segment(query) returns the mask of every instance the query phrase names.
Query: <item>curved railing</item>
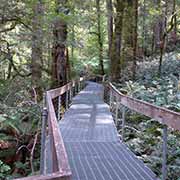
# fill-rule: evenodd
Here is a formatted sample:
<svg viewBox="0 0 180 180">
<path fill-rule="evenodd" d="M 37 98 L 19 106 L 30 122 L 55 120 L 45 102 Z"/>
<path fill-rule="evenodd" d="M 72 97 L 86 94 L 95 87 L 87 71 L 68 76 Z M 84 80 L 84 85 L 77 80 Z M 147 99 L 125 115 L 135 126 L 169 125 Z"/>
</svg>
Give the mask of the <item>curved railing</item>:
<svg viewBox="0 0 180 180">
<path fill-rule="evenodd" d="M 76 80 L 69 83 L 59 88 L 47 91 L 45 95 L 45 99 L 42 117 L 42 122 L 41 145 L 41 154 L 40 171 L 40 175 L 32 176 L 16 179 L 17 180 L 62 180 L 70 180 L 71 178 L 71 170 L 69 164 L 67 155 L 64 144 L 59 127 L 58 120 L 60 117 L 61 110 L 62 104 L 62 98 L 60 97 L 64 96 L 65 98 L 65 108 L 68 108 L 70 102 L 71 102 L 73 95 L 75 95 L 80 89 L 84 87 L 84 82 L 85 78 L 81 78 L 78 80 Z M 58 99 L 57 103 L 53 103 L 55 99 Z"/>
<path fill-rule="evenodd" d="M 125 122 L 125 107 L 129 109 L 137 112 L 153 119 L 164 125 L 163 128 L 163 149 L 162 147 L 163 152 L 162 171 L 162 179 L 165 180 L 167 176 L 167 136 L 168 136 L 167 132 L 167 128 L 170 128 L 174 130 L 180 130 L 180 113 L 172 111 L 162 107 L 157 106 L 147 102 L 125 95 L 118 91 L 115 86 L 114 87 L 111 83 L 107 83 L 105 86 L 105 92 L 106 96 L 108 91 L 109 92 L 108 99 L 110 107 L 111 110 L 114 105 L 115 107 L 115 122 L 117 125 L 118 117 L 118 110 L 121 104 L 123 106 L 122 111 L 122 141 L 124 136 Z"/>
<path fill-rule="evenodd" d="M 158 121 L 163 124 L 167 125 L 168 127 L 176 130 L 180 130 L 180 113 L 169 110 L 169 109 L 154 105 L 150 103 L 125 95 L 120 92 L 110 83 L 108 85 L 109 89 L 110 88 L 112 95 L 116 97 L 118 102 L 123 105 L 129 108 L 130 109 L 142 114 L 146 116 L 154 119 Z"/>
</svg>

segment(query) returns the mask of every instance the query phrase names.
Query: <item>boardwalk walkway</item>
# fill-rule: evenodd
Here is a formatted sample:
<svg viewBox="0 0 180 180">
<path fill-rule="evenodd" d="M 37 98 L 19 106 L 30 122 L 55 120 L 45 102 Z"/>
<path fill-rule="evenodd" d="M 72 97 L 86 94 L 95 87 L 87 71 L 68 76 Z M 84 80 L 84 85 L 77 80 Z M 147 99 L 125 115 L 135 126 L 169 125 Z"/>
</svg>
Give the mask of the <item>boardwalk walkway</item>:
<svg viewBox="0 0 180 180">
<path fill-rule="evenodd" d="M 112 116 L 109 109 L 108 105 L 103 102 L 102 98 L 103 90 L 103 86 L 99 84 L 91 82 L 88 82 L 88 84 L 73 100 L 72 104 L 69 109 L 65 114 L 64 117 L 60 123 L 60 128 L 63 138 L 68 156 L 69 161 L 72 172 L 72 180 L 155 180 L 157 179 L 154 173 L 148 168 L 144 165 L 142 161 L 138 160 L 135 156 L 127 147 L 127 146 L 120 141 L 118 135 Z"/>
</svg>

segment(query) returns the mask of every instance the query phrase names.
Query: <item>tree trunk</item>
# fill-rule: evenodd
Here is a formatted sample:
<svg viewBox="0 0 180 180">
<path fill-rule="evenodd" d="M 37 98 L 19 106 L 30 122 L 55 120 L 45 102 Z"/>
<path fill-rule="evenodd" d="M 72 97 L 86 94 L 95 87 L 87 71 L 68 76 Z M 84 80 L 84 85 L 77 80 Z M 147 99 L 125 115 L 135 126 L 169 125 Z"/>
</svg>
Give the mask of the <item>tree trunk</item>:
<svg viewBox="0 0 180 180">
<path fill-rule="evenodd" d="M 106 0 L 107 11 L 108 15 L 107 25 L 108 27 L 107 26 L 108 30 L 108 56 L 110 61 L 109 65 L 111 63 L 112 59 L 112 54 L 111 56 L 112 51 L 113 35 L 113 11 L 112 0 Z"/>
<path fill-rule="evenodd" d="M 172 33 L 172 36 L 175 46 L 177 42 L 177 15 L 174 15 L 174 29 Z M 175 14 L 176 10 L 176 0 L 173 0 L 173 9 L 172 14 Z"/>
<path fill-rule="evenodd" d="M 143 54 L 144 60 L 146 60 L 147 50 L 146 42 L 147 38 L 146 37 L 147 33 L 146 30 L 147 32 L 146 23 L 147 14 L 146 5 L 146 0 L 144 0 L 143 7 Z"/>
<path fill-rule="evenodd" d="M 37 95 L 37 99 L 40 100 L 42 97 L 42 87 L 41 83 L 42 69 L 42 46 L 43 40 L 42 25 L 43 7 L 41 0 L 37 0 L 37 1 L 33 6 L 33 11 L 32 30 L 32 45 L 31 64 L 32 82 L 32 86 L 34 90 L 35 90 Z"/>
<path fill-rule="evenodd" d="M 68 63 L 68 53 L 66 45 L 67 35 L 67 22 L 62 18 L 58 17 L 56 18 L 55 18 L 54 22 L 53 26 L 54 25 L 53 29 L 54 41 L 52 52 L 52 60 L 53 58 L 52 67 L 52 88 L 58 87 L 63 85 L 67 83 Z M 67 15 L 69 11 L 67 8 L 67 0 L 56 0 L 56 10 L 57 16 L 61 13 L 64 13 L 64 15 Z"/>
<path fill-rule="evenodd" d="M 138 28 L 138 0 L 134 0 L 134 23 L 133 38 L 133 66 L 132 70 L 133 74 L 133 79 L 135 79 L 136 72 L 136 68 L 137 54 L 137 44 L 138 32 L 137 34 Z"/>
<path fill-rule="evenodd" d="M 12 63 L 10 61 L 8 67 L 8 72 L 7 79 L 10 79 L 11 77 L 12 70 L 13 66 L 12 68 Z"/>
<path fill-rule="evenodd" d="M 113 41 L 113 50 L 111 66 L 111 79 L 114 80 L 118 80 L 116 79 L 120 78 L 121 72 L 121 65 L 120 61 L 121 55 L 121 48 L 122 38 L 123 20 L 124 8 L 124 4 L 123 0 L 116 0 L 116 10 L 115 27 L 115 31 Z"/>
<path fill-rule="evenodd" d="M 74 58 L 74 51 L 75 37 L 75 25 L 73 22 L 72 27 L 72 38 L 71 51 L 71 63 L 70 64 L 73 69 L 74 66 L 74 62 L 73 64 Z M 73 5 L 72 10 L 72 14 L 74 18 L 75 15 L 75 8 Z"/>
<path fill-rule="evenodd" d="M 162 66 L 163 56 L 164 52 L 165 44 L 166 37 L 164 36 L 161 42 L 160 47 L 160 52 L 159 65 L 158 72 L 159 76 L 161 76 L 162 70 Z"/>
<path fill-rule="evenodd" d="M 134 14 L 133 1 L 135 0 L 125 0 L 124 2 L 125 8 L 123 20 L 123 30 L 122 34 L 123 40 L 123 48 L 121 54 L 121 66 L 124 67 L 125 67 L 126 64 L 127 66 L 130 61 L 130 64 L 133 60 L 133 41 L 134 35 L 133 37 L 134 23 Z"/>
<path fill-rule="evenodd" d="M 154 33 L 155 31 L 153 26 L 152 40 L 151 45 L 151 55 L 152 59 L 150 60 L 153 60 L 154 56 L 155 42 L 155 34 Z"/>
<path fill-rule="evenodd" d="M 156 21 L 153 28 L 154 40 L 154 53 L 156 53 L 156 50 L 159 49 L 160 45 L 160 43 L 162 35 L 164 29 L 163 24 L 164 26 L 163 15 L 162 13 L 157 16 L 156 17 L 157 20 Z M 161 12 L 162 10 L 161 4 L 161 0 L 155 0 L 154 3 L 155 8 L 157 8 L 157 10 Z"/>
<path fill-rule="evenodd" d="M 103 43 L 101 29 L 101 17 L 100 4 L 100 0 L 96 0 L 97 17 L 97 21 L 98 37 L 98 42 L 99 48 L 98 46 L 99 52 L 99 58 L 100 74 L 103 75 L 104 75 L 104 71 L 103 56 Z"/>
<path fill-rule="evenodd" d="M 165 3 L 165 10 L 163 15 L 163 12 L 161 16 L 160 29 L 160 40 L 159 44 L 160 52 L 159 65 L 158 72 L 159 76 L 161 76 L 162 70 L 162 66 L 163 56 L 165 48 L 166 39 L 168 34 L 166 33 L 167 19 L 168 11 L 167 13 L 168 5 L 168 1 L 166 0 Z"/>
</svg>

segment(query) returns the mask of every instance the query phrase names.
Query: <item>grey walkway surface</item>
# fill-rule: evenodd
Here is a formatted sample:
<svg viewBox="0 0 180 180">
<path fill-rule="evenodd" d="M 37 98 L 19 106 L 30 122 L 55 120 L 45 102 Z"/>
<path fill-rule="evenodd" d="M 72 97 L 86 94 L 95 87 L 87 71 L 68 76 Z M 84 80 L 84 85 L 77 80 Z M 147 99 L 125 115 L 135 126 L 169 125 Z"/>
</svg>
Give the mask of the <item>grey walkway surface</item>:
<svg viewBox="0 0 180 180">
<path fill-rule="evenodd" d="M 70 165 L 72 172 L 72 179 L 75 180 L 156 180 L 156 176 L 152 172 L 151 170 L 144 165 L 142 161 L 138 160 L 132 152 L 128 149 L 126 145 L 122 143 L 119 139 L 115 125 L 111 114 L 108 105 L 103 102 L 102 97 L 103 89 L 102 85 L 93 82 L 89 82 L 85 89 L 80 92 L 73 100 L 72 105 L 66 113 L 62 121 L 60 121 L 60 128 L 64 141 Z"/>
</svg>

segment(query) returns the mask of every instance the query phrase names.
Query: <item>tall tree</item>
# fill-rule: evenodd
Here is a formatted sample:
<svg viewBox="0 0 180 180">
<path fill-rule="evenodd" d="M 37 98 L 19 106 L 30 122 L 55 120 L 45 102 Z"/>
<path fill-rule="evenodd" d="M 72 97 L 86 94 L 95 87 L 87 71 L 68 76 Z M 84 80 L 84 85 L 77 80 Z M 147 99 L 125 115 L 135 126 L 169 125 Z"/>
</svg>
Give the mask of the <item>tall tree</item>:
<svg viewBox="0 0 180 180">
<path fill-rule="evenodd" d="M 111 64 L 112 59 L 112 55 L 110 54 L 112 54 L 112 50 L 113 36 L 113 9 L 112 0 L 106 0 L 107 13 L 108 15 L 107 20 L 108 36 L 108 56 Z"/>
<path fill-rule="evenodd" d="M 137 45 L 138 31 L 137 33 L 138 29 L 138 0 L 135 0 L 133 1 L 134 5 L 134 24 L 133 28 L 134 26 L 133 31 L 133 65 L 132 69 L 133 75 L 133 79 L 135 79 L 136 68 L 137 52 Z"/>
<path fill-rule="evenodd" d="M 72 68 L 73 66 L 74 52 L 75 36 L 75 23 L 73 23 L 72 26 L 72 33 L 71 31 L 72 35 L 72 39 L 71 50 L 71 58 L 72 59 L 71 64 Z M 75 5 L 73 4 L 71 9 L 73 17 L 75 16 Z"/>
<path fill-rule="evenodd" d="M 153 38 L 152 45 L 152 54 L 153 54 L 158 51 L 156 50 L 159 49 L 160 45 L 160 43 L 164 27 L 164 22 L 163 17 L 164 17 L 162 12 L 161 1 L 162 0 L 154 0 L 153 5 L 154 3 L 155 8 L 159 11 L 159 13 L 155 15 L 156 19 L 153 26 L 153 36 L 152 40 Z"/>
<path fill-rule="evenodd" d="M 177 38 L 177 21 L 176 8 L 176 0 L 173 0 L 173 6 L 172 15 L 174 15 L 174 29 L 172 33 L 172 37 L 175 44 L 176 46 Z"/>
<path fill-rule="evenodd" d="M 99 62 L 100 70 L 100 74 L 104 75 L 104 71 L 103 56 L 103 42 L 101 28 L 101 13 L 100 4 L 100 0 L 96 0 L 96 4 L 97 16 L 97 22 L 98 38 L 98 44 L 99 48 L 98 46 L 99 52 Z"/>
<path fill-rule="evenodd" d="M 133 0 L 128 0 L 124 1 L 125 8 L 123 20 L 123 46 L 121 56 L 121 61 L 124 67 L 128 62 L 132 62 L 133 60 L 133 38 L 134 20 L 134 15 Z"/>
<path fill-rule="evenodd" d="M 42 72 L 42 48 L 43 40 L 42 25 L 43 9 L 43 5 L 41 0 L 37 0 L 33 5 L 33 10 L 32 29 L 32 46 L 31 65 L 32 80 L 32 84 L 34 91 L 34 95 L 37 95 L 38 100 L 40 100 L 42 96 L 41 80 Z"/>
<path fill-rule="evenodd" d="M 68 58 L 67 39 L 67 33 L 68 35 L 67 28 L 67 23 L 65 18 L 63 18 L 62 13 L 65 16 L 69 13 L 68 2 L 68 0 L 56 0 L 56 12 L 57 16 L 54 21 L 53 27 L 54 43 L 53 42 L 52 56 L 53 60 L 52 65 L 52 87 L 55 87 L 65 85 L 68 80 L 68 73 L 69 69 L 68 67 L 69 65 Z"/>
<path fill-rule="evenodd" d="M 147 52 L 147 48 L 146 45 L 147 47 L 146 43 L 147 37 L 146 39 L 147 33 L 146 23 L 147 15 L 147 4 L 146 6 L 147 1 L 145 0 L 144 0 L 143 5 L 143 34 L 142 32 L 143 38 L 142 36 L 143 40 L 142 44 L 143 50 L 143 57 L 145 61 L 146 59 Z"/>
<path fill-rule="evenodd" d="M 116 4 L 115 8 L 116 8 L 115 27 L 115 30 L 113 40 L 113 47 L 111 67 L 111 78 L 112 80 L 116 80 L 120 77 L 121 71 L 121 62 L 120 64 L 121 53 L 122 35 L 123 22 L 124 6 L 124 1 L 122 0 L 116 0 Z"/>
</svg>

